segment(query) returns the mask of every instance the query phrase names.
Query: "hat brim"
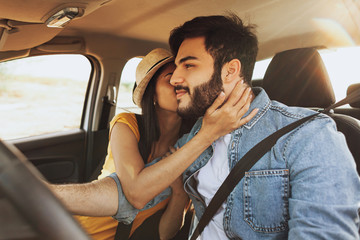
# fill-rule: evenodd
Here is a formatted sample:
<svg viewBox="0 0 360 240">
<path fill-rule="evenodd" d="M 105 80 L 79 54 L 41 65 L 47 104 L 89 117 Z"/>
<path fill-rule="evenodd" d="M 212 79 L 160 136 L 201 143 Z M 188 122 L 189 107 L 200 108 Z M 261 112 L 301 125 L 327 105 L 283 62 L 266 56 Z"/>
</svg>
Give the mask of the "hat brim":
<svg viewBox="0 0 360 240">
<path fill-rule="evenodd" d="M 159 62 L 155 65 L 151 69 L 141 81 L 139 85 L 137 86 L 136 87 L 133 93 L 133 101 L 137 106 L 141 107 L 141 101 L 144 93 L 147 87 L 147 86 L 151 79 L 154 75 L 161 67 L 170 62 L 172 62 L 174 61 L 174 57 L 172 56 L 170 56 Z"/>
</svg>

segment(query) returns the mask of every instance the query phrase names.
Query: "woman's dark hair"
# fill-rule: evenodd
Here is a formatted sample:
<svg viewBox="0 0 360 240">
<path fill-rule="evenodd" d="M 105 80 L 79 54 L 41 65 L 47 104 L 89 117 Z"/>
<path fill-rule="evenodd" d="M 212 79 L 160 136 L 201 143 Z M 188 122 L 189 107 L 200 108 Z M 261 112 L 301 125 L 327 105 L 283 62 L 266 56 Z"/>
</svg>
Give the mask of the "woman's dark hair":
<svg viewBox="0 0 360 240">
<path fill-rule="evenodd" d="M 140 139 L 138 145 L 139 150 L 144 162 L 147 163 L 148 158 L 152 152 L 152 148 L 154 143 L 159 140 L 160 134 L 159 122 L 158 120 L 154 103 L 154 97 L 156 89 L 156 85 L 157 79 L 167 64 L 165 64 L 155 73 L 149 82 L 144 93 L 141 101 L 142 115 L 137 117 L 140 135 Z M 195 121 L 192 119 L 188 120 L 182 120 L 182 125 L 179 132 L 179 137 L 185 133 L 189 132 Z M 139 123 L 140 119 L 141 123 Z"/>
<path fill-rule="evenodd" d="M 240 18 L 234 14 L 229 14 L 229 16 L 221 16 L 221 15 L 197 17 L 172 30 L 169 39 L 170 47 L 174 55 L 176 55 L 182 42 L 186 39 L 190 38 L 201 37 L 205 37 L 205 49 L 214 58 L 214 70 L 221 69 L 224 64 L 234 59 L 239 59 L 241 63 L 241 72 L 245 82 L 250 84 L 258 50 L 258 41 L 256 36 L 253 32 L 255 26 L 251 25 L 245 26 Z"/>
<path fill-rule="evenodd" d="M 159 124 L 155 108 L 154 102 L 154 98 L 156 87 L 156 81 L 159 75 L 163 69 L 163 67 L 156 72 L 150 80 L 146 88 L 141 101 L 142 114 L 140 117 L 141 124 L 138 121 L 138 125 L 143 125 L 140 128 L 139 126 L 140 138 L 138 145 L 140 153 L 145 163 L 146 163 L 149 156 L 152 150 L 153 143 L 159 140 L 160 132 L 159 128 Z"/>
</svg>

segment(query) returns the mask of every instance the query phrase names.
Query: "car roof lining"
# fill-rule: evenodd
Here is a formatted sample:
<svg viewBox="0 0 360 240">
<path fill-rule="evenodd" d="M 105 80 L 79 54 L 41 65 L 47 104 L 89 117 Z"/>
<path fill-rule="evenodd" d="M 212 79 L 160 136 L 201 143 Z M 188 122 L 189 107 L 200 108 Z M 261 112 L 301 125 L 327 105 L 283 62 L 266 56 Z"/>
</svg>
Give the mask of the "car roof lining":
<svg viewBox="0 0 360 240">
<path fill-rule="evenodd" d="M 247 23 L 257 24 L 257 28 L 260 48 L 258 60 L 270 57 L 280 50 L 318 45 L 329 47 L 360 45 L 360 20 L 354 17 L 360 10 L 360 2 L 349 0 L 320 0 L 316 1 L 310 0 L 297 1 L 295 9 L 293 1 L 283 0 L 272 0 L 268 1 L 256 0 L 252 1 L 244 0 L 225 0 L 219 1 L 191 0 L 177 1 L 159 0 L 155 2 L 151 0 L 134 1 L 120 0 L 79 0 L 75 2 L 68 0 L 33 0 L 29 1 L 23 0 L 15 0 L 9 1 L 1 0 L 0 21 L 11 19 L 10 23 L 18 23 L 18 33 L 10 34 L 3 34 L 8 30 L 2 30 L 1 38 L 7 37 L 6 41 L 0 51 L 14 51 L 36 47 L 51 40 L 54 36 L 79 36 L 79 34 L 106 35 L 111 34 L 119 38 L 130 38 L 166 44 L 171 29 L 196 16 L 202 15 L 223 14 L 229 10 L 237 14 Z M 61 30 L 47 29 L 44 23 L 50 15 L 65 6 L 76 6 L 84 10 L 83 16 L 76 18 Z M 27 26 L 19 23 L 33 23 Z M 30 36 L 36 34 L 36 38 Z M 91 42 L 91 44 L 103 44 Z M 302 13 L 298 14 L 300 8 Z M 206 3 L 206 8 L 202 7 Z"/>
</svg>

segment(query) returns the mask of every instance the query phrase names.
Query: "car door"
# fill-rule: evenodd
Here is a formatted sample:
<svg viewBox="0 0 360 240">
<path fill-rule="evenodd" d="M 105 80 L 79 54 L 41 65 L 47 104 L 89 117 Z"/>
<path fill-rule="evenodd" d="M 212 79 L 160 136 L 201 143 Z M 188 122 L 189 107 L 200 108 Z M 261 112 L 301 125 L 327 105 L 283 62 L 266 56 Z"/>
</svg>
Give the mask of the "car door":
<svg viewBox="0 0 360 240">
<path fill-rule="evenodd" d="M 96 60 L 79 54 L 54 54 L 41 56 L 32 56 L 0 63 L 0 106 L 1 112 L 0 127 L 0 138 L 15 145 L 37 168 L 51 183 L 82 182 L 88 179 L 99 161 L 104 158 L 107 141 L 107 128 L 91 132 L 93 100 L 98 82 L 98 66 Z M 95 150 L 91 147 L 94 145 L 98 146 Z"/>
</svg>

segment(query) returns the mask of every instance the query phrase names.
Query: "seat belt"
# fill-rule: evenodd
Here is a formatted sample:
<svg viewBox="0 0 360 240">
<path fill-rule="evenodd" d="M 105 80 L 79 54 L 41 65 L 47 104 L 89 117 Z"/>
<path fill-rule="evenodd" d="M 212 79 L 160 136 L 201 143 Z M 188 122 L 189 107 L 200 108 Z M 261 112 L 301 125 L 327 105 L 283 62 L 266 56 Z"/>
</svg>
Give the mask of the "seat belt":
<svg viewBox="0 0 360 240">
<path fill-rule="evenodd" d="M 304 118 L 298 120 L 280 129 L 264 139 L 247 152 L 236 164 L 215 194 L 206 209 L 197 226 L 194 231 L 192 236 L 190 240 L 196 240 L 210 221 L 231 192 L 244 176 L 245 172 L 249 171 L 256 162 L 272 148 L 280 137 L 289 132 L 293 130 L 302 124 L 312 119 L 321 113 L 329 113 L 330 110 L 343 105 L 352 103 L 360 100 L 360 91 L 352 93 L 342 100 L 336 103 L 321 111 Z"/>
</svg>

